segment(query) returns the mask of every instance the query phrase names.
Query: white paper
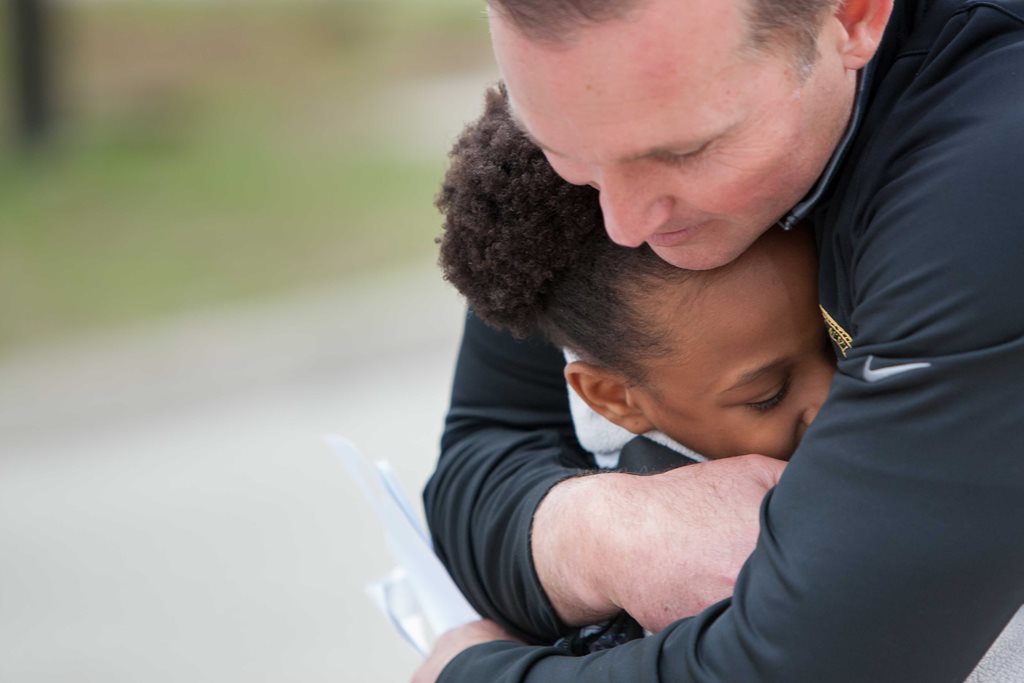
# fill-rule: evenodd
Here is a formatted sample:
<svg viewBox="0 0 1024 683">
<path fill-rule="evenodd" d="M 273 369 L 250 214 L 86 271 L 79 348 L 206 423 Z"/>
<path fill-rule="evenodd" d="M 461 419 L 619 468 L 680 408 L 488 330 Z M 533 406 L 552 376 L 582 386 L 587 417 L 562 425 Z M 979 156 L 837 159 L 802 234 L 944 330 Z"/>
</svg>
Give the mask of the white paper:
<svg viewBox="0 0 1024 683">
<path fill-rule="evenodd" d="M 414 595 L 405 570 L 397 566 L 387 576 L 366 585 L 366 593 L 388 619 L 397 632 L 424 658 L 429 652 L 431 639 L 428 626 Z"/>
<path fill-rule="evenodd" d="M 434 553 L 428 537 L 419 520 L 410 501 L 402 492 L 388 463 L 381 461 L 373 465 L 348 439 L 333 434 L 323 437 L 333 452 L 343 463 L 382 523 L 386 542 L 399 567 L 385 577 L 368 585 L 367 592 L 403 637 L 423 656 L 428 653 L 431 639 L 450 629 L 480 618 L 466 600 Z"/>
</svg>

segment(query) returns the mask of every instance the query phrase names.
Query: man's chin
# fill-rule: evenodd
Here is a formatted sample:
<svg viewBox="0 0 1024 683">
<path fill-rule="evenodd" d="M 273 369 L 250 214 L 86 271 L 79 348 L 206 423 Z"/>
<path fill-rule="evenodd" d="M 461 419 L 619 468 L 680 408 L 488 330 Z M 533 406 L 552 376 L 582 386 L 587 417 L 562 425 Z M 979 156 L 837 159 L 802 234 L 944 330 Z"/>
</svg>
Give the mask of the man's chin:
<svg viewBox="0 0 1024 683">
<path fill-rule="evenodd" d="M 654 253 L 666 262 L 679 268 L 690 270 L 710 270 L 723 266 L 735 259 L 739 254 L 734 254 L 703 245 L 687 244 L 688 245 L 665 246 L 657 246 L 649 245 Z"/>
<path fill-rule="evenodd" d="M 766 229 L 756 229 L 744 230 L 725 223 L 714 224 L 704 223 L 698 232 L 687 239 L 674 244 L 649 244 L 650 248 L 661 258 L 670 264 L 683 269 L 701 271 L 716 269 L 733 262 L 766 232 Z"/>
</svg>

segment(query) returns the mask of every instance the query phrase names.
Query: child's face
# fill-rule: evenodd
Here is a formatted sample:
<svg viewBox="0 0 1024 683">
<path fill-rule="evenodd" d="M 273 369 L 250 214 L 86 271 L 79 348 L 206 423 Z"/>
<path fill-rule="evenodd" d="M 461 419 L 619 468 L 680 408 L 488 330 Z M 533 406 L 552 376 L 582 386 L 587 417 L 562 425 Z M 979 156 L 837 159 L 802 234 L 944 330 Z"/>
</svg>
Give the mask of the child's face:
<svg viewBox="0 0 1024 683">
<path fill-rule="evenodd" d="M 695 280 L 682 285 L 687 290 L 693 283 L 700 289 L 682 293 L 683 302 L 671 296 L 651 297 L 659 318 L 671 326 L 670 338 L 677 354 L 647 364 L 647 382 L 627 389 L 635 405 L 650 426 L 712 459 L 755 453 L 788 460 L 826 397 L 836 363 L 827 341 L 817 301 L 816 257 L 810 230 L 787 233 L 772 229 L 733 264 L 705 275 L 707 282 Z"/>
</svg>

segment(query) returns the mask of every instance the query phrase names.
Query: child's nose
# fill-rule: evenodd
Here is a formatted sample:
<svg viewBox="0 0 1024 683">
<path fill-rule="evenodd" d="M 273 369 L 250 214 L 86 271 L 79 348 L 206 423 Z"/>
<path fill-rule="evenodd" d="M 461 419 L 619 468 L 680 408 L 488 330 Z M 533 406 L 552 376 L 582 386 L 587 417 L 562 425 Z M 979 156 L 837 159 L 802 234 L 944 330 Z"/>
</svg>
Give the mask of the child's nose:
<svg viewBox="0 0 1024 683">
<path fill-rule="evenodd" d="M 820 408 L 820 404 L 816 403 L 805 409 L 802 419 L 802 423 L 804 424 L 805 428 L 813 422 L 817 415 Z"/>
<path fill-rule="evenodd" d="M 803 439 L 803 437 L 807 429 L 816 417 L 820 408 L 820 404 L 815 404 L 805 408 L 800 416 L 797 432 L 798 441 Z"/>
</svg>

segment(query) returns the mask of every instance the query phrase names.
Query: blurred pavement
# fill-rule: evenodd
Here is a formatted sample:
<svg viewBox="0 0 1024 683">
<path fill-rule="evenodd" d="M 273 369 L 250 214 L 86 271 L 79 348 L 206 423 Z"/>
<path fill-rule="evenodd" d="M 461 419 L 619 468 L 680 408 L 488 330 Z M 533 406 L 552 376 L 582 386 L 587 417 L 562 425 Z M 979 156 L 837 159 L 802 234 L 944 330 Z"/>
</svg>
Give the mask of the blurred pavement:
<svg viewBox="0 0 1024 683">
<path fill-rule="evenodd" d="M 312 292 L 249 308 L 208 312 L 0 360 L 0 682 L 238 681 L 375 682 L 406 680 L 418 660 L 363 595 L 363 584 L 391 567 L 375 519 L 319 438 L 326 431 L 347 435 L 372 457 L 390 459 L 407 493 L 416 498 L 434 462 L 462 316 L 461 301 L 430 265 L 381 275 L 342 290 Z"/>
</svg>

